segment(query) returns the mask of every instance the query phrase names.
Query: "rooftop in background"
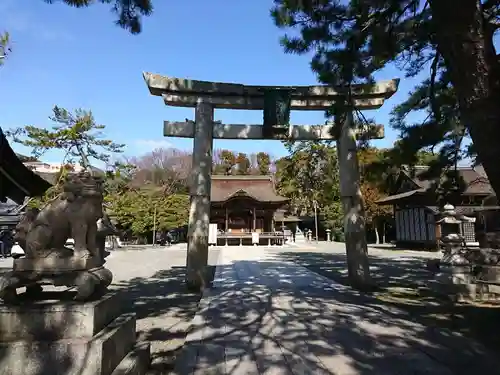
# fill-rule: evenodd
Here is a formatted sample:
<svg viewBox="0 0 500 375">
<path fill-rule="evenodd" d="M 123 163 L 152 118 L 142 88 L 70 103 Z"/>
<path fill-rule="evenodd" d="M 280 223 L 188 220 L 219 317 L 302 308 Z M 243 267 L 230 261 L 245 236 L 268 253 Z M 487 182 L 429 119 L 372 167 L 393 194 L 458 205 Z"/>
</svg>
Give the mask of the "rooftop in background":
<svg viewBox="0 0 500 375">
<path fill-rule="evenodd" d="M 60 171 L 61 167 L 63 167 L 66 163 L 49 163 L 41 161 L 27 161 L 22 163 L 32 170 L 36 172 L 49 173 L 56 173 Z M 73 171 L 78 173 L 84 169 L 82 165 L 76 164 L 72 164 Z"/>
<path fill-rule="evenodd" d="M 424 172 L 428 169 L 428 166 L 414 166 L 412 170 L 407 166 L 403 166 L 399 174 L 395 189 L 392 194 L 377 201 L 378 204 L 394 204 L 398 202 L 414 199 L 416 197 L 429 195 L 432 191 L 433 185 L 437 180 L 428 179 L 424 176 Z M 461 194 L 465 196 L 476 197 L 475 199 L 483 198 L 495 194 L 491 185 L 482 166 L 464 166 L 456 168 L 465 184 L 465 189 Z"/>
<path fill-rule="evenodd" d="M 463 194 L 493 194 L 494 192 L 488 179 L 483 167 L 479 165 L 475 167 L 469 166 L 461 166 L 456 169 L 466 185 L 466 189 Z M 430 179 L 426 179 L 423 175 L 428 168 L 428 166 L 415 166 L 415 174 L 413 177 L 409 169 L 403 170 L 402 173 L 404 173 L 416 184 L 415 188 L 422 189 L 423 191 L 427 191 L 435 181 Z"/>
<path fill-rule="evenodd" d="M 221 203 L 236 197 L 248 197 L 260 202 L 277 203 L 286 203 L 289 199 L 281 196 L 276 193 L 272 176 L 266 175 L 212 175 L 211 202 L 216 202 Z"/>
<path fill-rule="evenodd" d="M 17 203 L 10 199 L 6 199 L 8 200 L 5 202 L 0 202 L 0 215 L 3 214 L 7 213 L 19 206 Z"/>
<path fill-rule="evenodd" d="M 17 153 L 16 154 L 16 155 L 20 161 L 21 160 L 24 164 L 24 162 L 35 162 L 39 160 L 33 156 L 28 156 Z"/>
<path fill-rule="evenodd" d="M 56 183 L 55 178 L 63 165 L 63 163 L 48 163 L 40 161 L 34 162 L 28 162 L 22 163 L 27 167 L 52 185 Z M 74 169 L 71 173 L 78 173 L 84 170 L 84 167 L 78 164 L 72 164 Z M 91 168 L 94 173 L 98 175 L 104 174 L 105 172 L 98 168 L 92 166 Z"/>
</svg>

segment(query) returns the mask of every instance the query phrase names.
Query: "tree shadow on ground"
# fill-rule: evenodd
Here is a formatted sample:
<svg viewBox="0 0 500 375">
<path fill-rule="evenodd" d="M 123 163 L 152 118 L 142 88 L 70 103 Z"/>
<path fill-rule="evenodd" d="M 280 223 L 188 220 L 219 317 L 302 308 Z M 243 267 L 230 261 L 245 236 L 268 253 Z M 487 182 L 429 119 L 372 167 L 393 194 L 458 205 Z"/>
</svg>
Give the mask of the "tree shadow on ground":
<svg viewBox="0 0 500 375">
<path fill-rule="evenodd" d="M 420 286 L 424 286 L 429 279 L 430 274 L 426 267 L 427 258 L 420 256 L 417 257 L 400 253 L 397 256 L 390 254 L 391 257 L 372 255 L 369 256 L 371 274 L 378 287 L 385 289 L 393 287 L 404 288 L 411 288 L 416 285 Z M 277 255 L 277 259 L 285 261 L 292 261 L 313 271 L 348 286 L 346 262 L 346 257 L 344 253 L 315 252 L 282 252 Z M 391 253 L 390 249 L 387 253 Z"/>
<path fill-rule="evenodd" d="M 12 270 L 12 265 L 9 261 L 9 263 L 5 262 L 5 263 L 0 262 L 0 276 Z"/>
<path fill-rule="evenodd" d="M 334 276 L 342 282 L 342 271 L 345 267 L 345 260 L 339 254 L 291 253 L 278 255 L 270 261 L 237 261 L 230 265 L 221 265 L 217 267 L 213 288 L 207 297 L 202 299 L 184 348 L 176 363 L 173 373 L 180 375 L 195 373 L 251 374 L 277 371 L 286 374 L 372 375 L 377 374 L 400 375 L 413 374 L 458 375 L 481 371 L 490 374 L 500 374 L 500 365 L 485 347 L 453 330 L 419 321 L 412 311 L 380 299 L 375 295 L 361 294 L 340 283 L 331 283 Z M 418 273 L 416 263 L 394 259 L 387 262 L 395 262 L 401 269 L 400 275 L 394 270 L 390 277 L 384 277 L 385 283 L 409 284 L 410 277 L 404 276 L 409 270 Z M 305 267 L 297 267 L 291 262 L 302 263 Z M 329 274 L 329 279 L 317 273 Z"/>
<path fill-rule="evenodd" d="M 149 277 L 131 279 L 114 283 L 110 289 L 118 294 L 121 307 L 121 314 L 135 313 L 137 321 L 138 340 L 150 342 L 152 350 L 152 367 L 153 373 L 164 374 L 169 372 L 176 355 L 183 344 L 191 322 L 198 309 L 198 304 L 202 294 L 188 291 L 185 286 L 186 268 L 173 266 L 155 273 Z M 24 326 L 24 334 L 34 331 L 33 327 L 37 327 L 37 339 L 49 341 L 55 339 L 69 327 L 77 327 L 82 324 L 74 319 L 75 314 L 60 312 L 58 322 L 50 322 L 44 331 L 40 329 L 41 324 L 40 319 L 34 319 L 30 304 L 31 298 L 20 295 L 19 304 L 9 304 L 8 311 L 17 312 L 16 317 L 21 320 L 14 323 L 19 331 Z M 65 374 L 71 368 L 77 366 L 81 362 L 81 367 L 85 368 L 86 359 L 76 358 L 63 352 L 54 352 L 57 358 L 35 356 L 30 357 L 30 366 L 36 366 L 32 373 L 41 374 Z M 60 291 L 63 289 L 47 287 L 48 291 L 43 292 L 38 299 L 45 301 L 65 301 L 71 306 L 75 291 Z M 8 354 L 9 347 L 5 345 L 0 345 L 0 374 L 10 375 L 17 373 L 12 367 L 8 367 L 3 361 Z M 208 266 L 205 282 L 208 286 L 212 282 L 215 266 Z M 0 275 L 11 270 L 11 264 L 0 264 Z M 0 328 L 0 335 L 6 334 Z M 13 338 L 1 337 L 7 341 Z M 0 311 L 4 308 L 0 301 Z M 37 304 L 34 308 L 36 313 Z M 85 356 L 90 353 L 86 351 Z"/>
<path fill-rule="evenodd" d="M 379 292 L 375 293 L 374 297 L 385 304 L 399 308 L 410 314 L 414 320 L 426 325 L 449 329 L 475 339 L 493 350 L 500 350 L 500 335 L 490 334 L 500 331 L 500 306 L 491 304 L 453 304 L 442 295 L 428 287 L 432 275 L 426 268 L 427 258 L 402 255 L 392 258 L 381 256 L 370 255 L 370 265 L 371 275 L 379 288 Z M 348 285 L 345 254 L 317 253 L 307 252 L 299 253 L 288 252 L 280 254 L 281 259 L 294 262 L 312 271 L 344 285 Z"/>
<path fill-rule="evenodd" d="M 136 314 L 137 320 L 138 340 L 150 342 L 152 353 L 152 370 L 159 374 L 165 373 L 171 368 L 176 355 L 184 343 L 190 324 L 198 309 L 198 304 L 202 295 L 201 293 L 188 291 L 185 285 L 186 268 L 173 266 L 169 269 L 159 271 L 147 278 L 135 278 L 125 281 L 118 282 L 113 285 L 113 289 L 117 291 L 121 298 L 124 312 L 132 312 Z M 205 281 L 206 285 L 210 285 L 213 279 L 215 266 L 208 266 Z"/>
</svg>

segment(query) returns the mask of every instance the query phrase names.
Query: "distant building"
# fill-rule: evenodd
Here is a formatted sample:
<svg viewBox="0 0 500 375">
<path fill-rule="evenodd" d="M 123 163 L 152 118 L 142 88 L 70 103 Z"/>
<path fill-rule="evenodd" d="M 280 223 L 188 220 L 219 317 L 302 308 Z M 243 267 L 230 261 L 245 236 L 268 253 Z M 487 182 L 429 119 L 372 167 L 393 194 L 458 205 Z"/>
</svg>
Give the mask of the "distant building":
<svg viewBox="0 0 500 375">
<path fill-rule="evenodd" d="M 276 229 L 280 229 L 286 224 L 296 226 L 299 219 L 295 217 L 286 216 L 284 208 L 288 205 L 289 199 L 276 193 L 272 176 L 236 175 L 213 175 L 212 177 L 210 201 L 211 205 L 210 222 L 217 225 L 218 232 L 217 243 L 221 245 L 232 245 L 253 244 L 253 233 L 258 234 L 259 238 L 258 244 L 282 243 L 283 235 L 275 233 Z"/>
<path fill-rule="evenodd" d="M 218 224 L 218 229 L 226 232 L 239 233 L 264 232 L 270 232 L 275 230 L 275 222 L 274 217 L 277 210 L 281 208 L 289 202 L 288 198 L 278 195 L 275 190 L 271 176 L 236 175 L 238 176 L 213 175 L 211 189 L 211 222 Z"/>
<path fill-rule="evenodd" d="M 36 160 L 38 161 L 28 161 L 23 163 L 25 166 L 47 181 L 51 184 L 56 184 L 55 178 L 57 174 L 66 163 L 50 163 Z M 78 173 L 84 170 L 84 167 L 79 164 L 71 164 L 72 169 L 72 173 Z M 94 173 L 98 175 L 105 173 L 100 169 L 92 166 L 91 168 Z"/>
<path fill-rule="evenodd" d="M 62 163 L 50 163 L 39 161 L 29 161 L 24 163 L 24 165 L 29 168 L 35 172 L 44 173 L 55 173 L 59 172 L 61 168 L 66 164 Z M 78 164 L 71 164 L 73 171 L 77 173 L 83 171 L 84 167 Z"/>
<path fill-rule="evenodd" d="M 396 234 L 396 244 L 403 247 L 420 248 L 436 248 L 439 240 L 442 235 L 440 225 L 436 223 L 436 219 L 440 212 L 433 189 L 434 182 L 425 178 L 423 173 L 429 168 L 426 166 L 417 166 L 414 177 L 404 168 L 400 171 L 394 190 L 390 196 L 380 199 L 377 203 L 383 205 L 393 205 Z M 495 209 L 499 207 L 485 207 L 485 199 L 491 196 L 494 192 L 486 175 L 483 168 L 479 167 L 459 167 L 458 171 L 465 184 L 465 189 L 462 193 L 459 202 L 453 202 L 457 213 L 477 218 L 479 213 L 487 209 Z M 476 229 L 473 223 L 463 223 L 459 229 L 467 242 L 477 242 Z"/>
</svg>

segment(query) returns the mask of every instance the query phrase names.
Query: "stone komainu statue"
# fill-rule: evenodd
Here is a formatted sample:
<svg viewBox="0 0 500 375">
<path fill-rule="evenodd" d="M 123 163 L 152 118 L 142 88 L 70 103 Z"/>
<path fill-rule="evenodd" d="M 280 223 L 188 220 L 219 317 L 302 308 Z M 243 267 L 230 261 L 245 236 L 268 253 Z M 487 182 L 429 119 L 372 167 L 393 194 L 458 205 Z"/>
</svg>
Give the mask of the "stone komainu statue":
<svg viewBox="0 0 500 375">
<path fill-rule="evenodd" d="M 103 187 L 102 180 L 92 176 L 86 172 L 68 176 L 63 186 L 63 193 L 39 211 L 35 209 L 29 210 L 17 226 L 15 239 L 24 250 L 27 258 L 35 258 L 51 256 L 62 257 L 68 256 L 85 257 L 101 257 L 100 250 L 96 242 L 97 230 L 97 221 L 103 217 Z M 74 238 L 74 250 L 72 251 L 64 246 L 68 238 Z"/>
<path fill-rule="evenodd" d="M 26 287 L 26 295 L 37 294 L 43 291 L 43 285 L 50 284 L 57 286 L 75 287 L 76 293 L 74 297 L 77 300 L 86 300 L 97 294 L 104 293 L 112 280 L 112 273 L 104 267 L 104 241 L 106 235 L 117 233 L 103 211 L 103 181 L 85 172 L 69 176 L 63 185 L 63 193 L 40 210 L 33 209 L 27 212 L 16 228 L 16 239 L 25 252 L 26 257 L 14 260 L 13 269 L 0 277 L 0 297 L 4 302 L 17 300 L 17 288 Z M 65 248 L 65 244 L 68 238 L 74 238 L 74 249 Z"/>
</svg>

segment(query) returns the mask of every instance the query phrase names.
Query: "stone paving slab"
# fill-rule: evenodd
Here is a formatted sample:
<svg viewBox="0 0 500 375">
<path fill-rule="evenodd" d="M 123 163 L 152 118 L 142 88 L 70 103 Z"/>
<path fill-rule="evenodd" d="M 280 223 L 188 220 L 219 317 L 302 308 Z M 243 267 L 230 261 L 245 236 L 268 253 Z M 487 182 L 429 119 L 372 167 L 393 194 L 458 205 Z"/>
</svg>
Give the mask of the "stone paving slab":
<svg viewBox="0 0 500 375">
<path fill-rule="evenodd" d="M 426 374 L 445 375 L 479 373 L 500 374 L 499 362 L 483 348 L 475 343 L 451 332 L 443 332 L 416 323 L 404 312 L 384 305 L 372 298 L 361 294 L 295 264 L 277 261 L 273 255 L 261 249 L 249 250 L 244 253 L 223 249 L 215 277 L 214 286 L 202 299 L 182 354 L 178 359 L 173 373 L 178 375 L 199 374 L 266 374 L 405 375 Z"/>
<path fill-rule="evenodd" d="M 199 294 L 187 292 L 184 285 L 186 250 L 172 247 L 144 247 L 144 251 L 135 248 L 130 250 L 122 249 L 110 255 L 107 259 L 107 266 L 113 272 L 114 278 L 111 288 L 119 292 L 123 298 L 124 309 L 136 312 L 138 318 L 137 323 L 138 339 L 151 342 L 152 366 L 156 374 L 167 374 L 177 353 L 184 344 L 185 337 L 198 308 Z M 219 254 L 219 250 L 211 249 L 209 253 L 209 264 L 216 265 Z"/>
</svg>

